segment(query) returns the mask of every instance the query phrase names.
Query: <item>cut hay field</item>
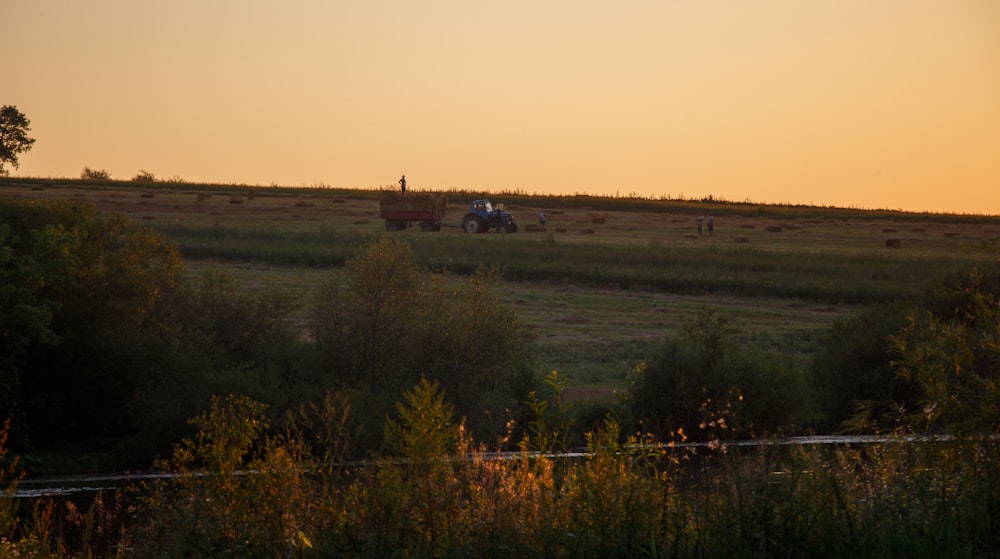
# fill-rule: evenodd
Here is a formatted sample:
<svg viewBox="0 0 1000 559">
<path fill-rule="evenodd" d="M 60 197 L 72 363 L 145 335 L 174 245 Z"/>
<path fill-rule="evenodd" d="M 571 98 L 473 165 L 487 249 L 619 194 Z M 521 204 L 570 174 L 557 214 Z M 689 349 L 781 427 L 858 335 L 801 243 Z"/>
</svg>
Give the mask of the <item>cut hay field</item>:
<svg viewBox="0 0 1000 559">
<path fill-rule="evenodd" d="M 821 331 L 836 319 L 877 303 L 917 296 L 959 265 L 1000 254 L 1000 217 L 741 204 L 710 201 L 646 200 L 576 196 L 562 198 L 514 193 L 488 196 L 516 215 L 521 229 L 516 235 L 467 235 L 458 228 L 468 202 L 482 194 L 448 191 L 449 205 L 442 232 L 422 233 L 417 229 L 387 234 L 378 215 L 378 191 L 237 186 L 0 179 L 0 200 L 87 199 L 103 210 L 125 213 L 137 223 L 157 228 L 179 244 L 192 270 L 212 264 L 227 268 L 249 287 L 270 283 L 308 294 L 338 270 L 362 243 L 386 234 L 408 240 L 419 263 L 428 269 L 466 275 L 483 266 L 496 268 L 503 280 L 495 287 L 503 300 L 519 310 L 539 373 L 559 370 L 577 396 L 604 398 L 623 385 L 631 368 L 654 352 L 662 340 L 706 308 L 727 314 L 741 342 L 775 349 L 804 363 L 815 351 Z M 697 215 L 714 215 L 715 233 L 699 235 L 694 225 Z M 541 208 L 549 215 L 545 231 L 531 229 Z"/>
</svg>

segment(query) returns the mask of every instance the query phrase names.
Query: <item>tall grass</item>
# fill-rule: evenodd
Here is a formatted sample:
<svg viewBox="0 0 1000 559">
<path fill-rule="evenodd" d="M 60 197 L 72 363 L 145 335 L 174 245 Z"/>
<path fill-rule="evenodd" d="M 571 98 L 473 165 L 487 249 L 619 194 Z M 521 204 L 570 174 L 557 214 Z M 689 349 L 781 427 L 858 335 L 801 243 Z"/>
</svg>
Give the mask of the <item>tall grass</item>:
<svg viewBox="0 0 1000 559">
<path fill-rule="evenodd" d="M 721 440 L 704 447 L 650 445 L 649 439 L 625 436 L 612 418 L 588 435 L 586 452 L 565 458 L 525 450 L 500 456 L 474 444 L 434 384 L 423 382 L 405 396 L 393 425 L 399 453 L 359 466 L 328 462 L 339 443 L 343 412 L 329 402 L 310 411 L 332 431 L 320 439 L 302 436 L 316 431 L 291 429 L 279 436 L 268 434 L 262 406 L 244 398 L 220 399 L 194 422 L 200 432 L 176 446 L 173 458 L 161 464 L 178 477 L 151 483 L 139 492 L 128 509 L 97 504 L 87 513 L 40 503 L 34 520 L 0 536 L 0 547 L 8 557 L 568 557 L 857 557 L 862 558 L 991 557 L 1000 541 L 1000 440 L 974 437 L 917 442 L 900 438 L 869 445 L 728 447 Z M 58 523 L 76 530 L 53 529 Z"/>
<path fill-rule="evenodd" d="M 885 252 L 857 253 L 810 253 L 739 246 L 706 248 L 662 243 L 611 244 L 599 242 L 556 242 L 555 237 L 490 237 L 442 234 L 414 236 L 408 239 L 418 263 L 431 270 L 471 275 L 483 266 L 497 269 L 504 279 L 511 281 L 554 281 L 628 289 L 637 288 L 674 293 L 799 298 L 834 304 L 863 304 L 911 298 L 925 291 L 938 277 L 927 270 L 937 270 L 942 274 L 955 268 L 961 258 Z M 253 262 L 270 265 L 308 267 L 341 267 L 371 237 L 362 232 L 324 228 L 304 231 L 262 226 L 164 224 L 158 228 L 179 245 L 185 258 Z"/>
</svg>

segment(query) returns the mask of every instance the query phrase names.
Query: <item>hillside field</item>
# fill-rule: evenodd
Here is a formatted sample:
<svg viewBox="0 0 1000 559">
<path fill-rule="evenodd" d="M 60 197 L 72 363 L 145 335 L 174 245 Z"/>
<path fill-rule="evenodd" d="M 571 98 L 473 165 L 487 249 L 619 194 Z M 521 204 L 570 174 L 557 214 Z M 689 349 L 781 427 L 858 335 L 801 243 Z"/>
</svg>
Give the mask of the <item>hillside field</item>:
<svg viewBox="0 0 1000 559">
<path fill-rule="evenodd" d="M 124 213 L 137 223 L 157 228 L 179 244 L 191 271 L 209 265 L 225 267 L 250 288 L 266 284 L 279 285 L 309 297 L 312 289 L 336 273 L 362 242 L 387 234 L 407 239 L 421 264 L 430 270 L 467 274 L 482 266 L 495 268 L 502 279 L 495 286 L 503 300 L 518 310 L 539 374 L 555 370 L 569 380 L 571 393 L 579 398 L 609 398 L 636 365 L 705 307 L 727 315 L 742 342 L 773 348 L 805 363 L 815 351 L 819 333 L 833 321 L 875 303 L 918 295 L 960 264 L 996 256 L 1000 250 L 1000 217 L 733 203 L 708 200 L 653 200 L 581 196 L 563 197 L 447 192 L 449 203 L 442 232 L 386 232 L 379 216 L 378 191 L 184 184 L 0 179 L 0 197 L 8 200 L 87 199 L 102 210 Z M 467 235 L 459 227 L 469 201 L 485 196 L 514 214 L 521 228 L 515 235 Z M 695 217 L 714 215 L 714 235 L 696 233 Z M 544 209 L 549 219 L 545 230 L 535 227 L 537 212 Z"/>
</svg>

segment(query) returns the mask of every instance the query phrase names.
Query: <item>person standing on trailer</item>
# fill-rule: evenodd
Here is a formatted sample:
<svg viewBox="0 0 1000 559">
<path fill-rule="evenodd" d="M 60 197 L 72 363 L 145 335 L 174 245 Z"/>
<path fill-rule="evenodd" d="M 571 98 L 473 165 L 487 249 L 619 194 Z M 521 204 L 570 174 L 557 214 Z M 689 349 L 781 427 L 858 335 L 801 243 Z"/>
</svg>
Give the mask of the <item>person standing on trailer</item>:
<svg viewBox="0 0 1000 559">
<path fill-rule="evenodd" d="M 406 180 L 405 175 L 402 175 L 401 179 L 398 181 L 400 185 L 401 189 L 401 193 L 404 194 L 406 193 Z"/>
</svg>

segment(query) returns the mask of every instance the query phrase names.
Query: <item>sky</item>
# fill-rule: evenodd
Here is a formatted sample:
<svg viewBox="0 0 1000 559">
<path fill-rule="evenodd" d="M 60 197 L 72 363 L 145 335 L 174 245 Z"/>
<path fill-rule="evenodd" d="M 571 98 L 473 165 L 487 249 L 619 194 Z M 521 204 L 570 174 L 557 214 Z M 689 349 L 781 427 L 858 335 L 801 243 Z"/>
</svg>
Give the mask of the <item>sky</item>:
<svg viewBox="0 0 1000 559">
<path fill-rule="evenodd" d="M 230 184 L 372 188 L 395 185 L 405 173 L 409 189 L 690 198 L 1000 215 L 1000 0 L 512 0 L 493 2 L 470 0 L 0 0 L 0 105 L 14 105 L 30 119 L 34 145 L 12 177 L 79 177 L 84 167 L 108 170 L 113 178 L 129 179 L 146 170 L 159 178 Z"/>
</svg>

